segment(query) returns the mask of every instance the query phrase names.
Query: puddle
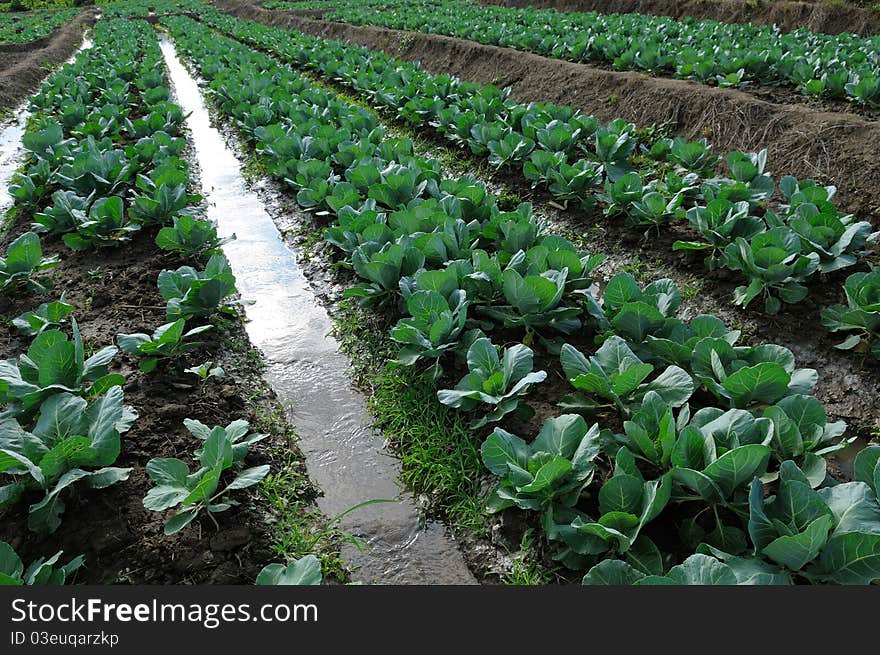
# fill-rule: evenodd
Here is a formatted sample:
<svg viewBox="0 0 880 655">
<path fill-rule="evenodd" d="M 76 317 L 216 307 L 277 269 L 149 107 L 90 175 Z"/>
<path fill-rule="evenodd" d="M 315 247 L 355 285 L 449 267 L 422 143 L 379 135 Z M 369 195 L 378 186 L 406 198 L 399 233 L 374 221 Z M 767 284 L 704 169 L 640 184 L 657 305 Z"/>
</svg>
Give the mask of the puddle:
<svg viewBox="0 0 880 655">
<path fill-rule="evenodd" d="M 15 119 L 0 130 L 0 217 L 13 205 L 13 199 L 8 188 L 11 179 L 22 163 L 24 152 L 22 141 L 26 123 L 31 114 L 28 110 L 28 100 L 15 111 Z"/>
<path fill-rule="evenodd" d="M 178 102 L 189 115 L 188 122 L 200 167 L 201 179 L 209 216 L 216 220 L 223 235 L 236 234 L 238 239 L 223 247 L 237 279 L 241 297 L 254 303 L 246 307 L 248 333 L 253 344 L 264 352 L 268 368 L 265 375 L 285 407 L 301 439 L 299 445 L 305 455 L 310 478 L 325 492 L 317 504 L 330 518 L 363 501 L 380 498 L 398 498 L 402 502 L 377 504 L 360 509 L 342 519 L 340 527 L 364 540 L 363 553 L 346 544 L 342 553 L 348 563 L 358 568 L 354 580 L 392 584 L 471 584 L 475 582 L 447 529 L 441 523 L 420 524 L 419 513 L 411 495 L 398 484 L 399 463 L 383 450 L 383 438 L 371 430 L 363 396 L 353 390 L 346 374 L 348 362 L 329 333 L 332 322 L 316 300 L 296 261 L 257 195 L 247 190 L 236 155 L 228 148 L 221 134 L 212 126 L 197 83 L 179 61 L 172 43 L 163 35 L 160 43 Z"/>
<path fill-rule="evenodd" d="M 25 150 L 22 145 L 22 140 L 27 122 L 31 114 L 29 110 L 29 100 L 25 100 L 14 112 L 15 118 L 4 126 L 0 126 L 0 217 L 14 204 L 8 189 L 11 178 L 22 164 Z M 92 47 L 93 42 L 90 37 L 84 36 L 81 45 L 71 57 L 64 63 L 72 63 L 79 53 Z"/>
</svg>

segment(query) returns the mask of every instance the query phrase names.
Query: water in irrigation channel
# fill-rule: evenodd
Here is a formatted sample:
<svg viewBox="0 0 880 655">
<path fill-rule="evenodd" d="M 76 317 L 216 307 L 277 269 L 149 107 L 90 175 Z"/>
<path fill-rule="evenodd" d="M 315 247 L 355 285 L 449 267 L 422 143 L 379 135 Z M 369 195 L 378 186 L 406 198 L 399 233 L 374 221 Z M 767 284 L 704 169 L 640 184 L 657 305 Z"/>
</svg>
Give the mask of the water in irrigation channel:
<svg viewBox="0 0 880 655">
<path fill-rule="evenodd" d="M 15 118 L 9 123 L 4 126 L 0 126 L 0 218 L 13 204 L 14 200 L 8 189 L 11 179 L 23 162 L 24 151 L 22 140 L 27 122 L 32 113 L 28 110 L 29 102 L 26 100 L 14 113 Z M 82 43 L 75 53 L 66 62 L 71 63 L 81 51 L 92 48 L 93 42 L 91 38 L 84 36 Z"/>
<path fill-rule="evenodd" d="M 358 509 L 342 519 L 340 527 L 363 540 L 362 552 L 347 544 L 342 554 L 348 563 L 356 567 L 355 580 L 393 584 L 467 584 L 475 582 L 453 540 L 442 524 L 422 522 L 412 496 L 399 487 L 397 461 L 384 451 L 382 437 L 370 429 L 363 397 L 353 389 L 346 373 L 348 362 L 330 335 L 331 323 L 326 311 L 317 302 L 299 268 L 294 254 L 286 245 L 257 195 L 247 190 L 237 157 L 212 125 L 196 81 L 182 65 L 171 42 L 163 37 L 161 46 L 179 105 L 191 115 L 187 119 L 200 169 L 203 191 L 209 204 L 208 212 L 224 236 L 235 233 L 237 238 L 223 248 L 235 273 L 241 297 L 254 303 L 246 306 L 247 330 L 253 344 L 263 351 L 268 367 L 265 375 L 293 420 L 311 479 L 324 491 L 317 504 L 330 518 L 361 502 L 372 499 L 396 499 L 400 502 L 375 504 Z"/>
</svg>

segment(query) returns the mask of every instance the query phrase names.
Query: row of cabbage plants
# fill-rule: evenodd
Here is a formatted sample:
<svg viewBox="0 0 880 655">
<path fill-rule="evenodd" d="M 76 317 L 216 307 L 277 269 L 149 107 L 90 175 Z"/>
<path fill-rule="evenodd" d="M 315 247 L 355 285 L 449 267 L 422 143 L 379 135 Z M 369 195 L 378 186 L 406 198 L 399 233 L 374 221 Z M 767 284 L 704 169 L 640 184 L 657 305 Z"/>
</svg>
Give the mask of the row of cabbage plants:
<svg viewBox="0 0 880 655">
<path fill-rule="evenodd" d="M 688 234 L 672 248 L 704 255 L 707 269 L 725 268 L 741 274 L 744 282 L 734 290 L 733 303 L 744 307 L 760 299 L 767 314 L 776 314 L 784 303 L 797 304 L 806 297 L 810 280 L 855 265 L 870 252 L 880 234 L 867 222 L 840 211 L 834 203 L 835 188 L 788 176 L 776 179 L 768 172 L 766 153 L 729 153 L 722 164 L 705 140 L 664 139 L 651 143 L 640 142 L 634 125 L 618 119 L 606 125 L 567 106 L 538 103 L 522 104 L 510 99 L 506 90 L 425 72 L 418 64 L 398 61 L 381 52 L 267 26 L 208 11 L 201 20 L 241 40 L 359 91 L 375 106 L 390 110 L 413 127 L 431 129 L 498 169 L 513 172 L 546 191 L 563 204 L 587 209 L 598 203 L 609 217 L 623 216 L 627 227 L 652 230 L 671 224 Z M 825 309 L 822 322 L 831 330 L 847 333 L 839 347 L 880 355 L 880 271 L 853 274 L 845 285 L 847 304 Z M 318 178 L 309 192 L 315 205 L 328 208 L 339 200 L 329 196 L 326 181 Z"/>
<path fill-rule="evenodd" d="M 51 75 L 31 101 L 33 116 L 22 140 L 28 157 L 10 188 L 15 201 L 11 214 L 19 223 L 33 217 L 32 229 L 11 242 L 0 264 L 2 293 L 52 293 L 52 284 L 44 272 L 60 264 L 57 257 L 42 256 L 46 239 L 100 258 L 102 249 L 123 247 L 139 231 L 155 232 L 156 245 L 204 267 L 184 266 L 159 273 L 157 286 L 166 302 L 166 322 L 150 334 L 119 334 L 89 356 L 74 316 L 75 310 L 63 297 L 43 303 L 13 320 L 14 327 L 31 342 L 26 352 L 0 363 L 0 512 L 28 502 L 30 530 L 51 534 L 61 527 L 66 499 L 85 491 L 103 489 L 127 480 L 133 469 L 116 465 L 122 451 L 122 436 L 139 418 L 135 409 L 124 404 L 125 376 L 109 370 L 121 349 L 137 358 L 142 372 L 175 371 L 181 354 L 203 345 L 195 337 L 213 328 L 209 320 L 217 311 L 233 311 L 226 299 L 235 292 L 235 279 L 223 254 L 214 224 L 200 216 L 187 162 L 182 158 L 186 146 L 183 111 L 173 102 L 155 32 L 146 22 L 113 20 L 96 24 L 93 46 Z M 246 420 L 212 428 L 187 418 L 196 468 L 179 459 L 152 458 L 145 468 L 156 486 L 148 492 L 143 505 L 156 512 L 176 508 L 165 527 L 166 534 L 177 532 L 203 512 L 218 513 L 232 506 L 228 493 L 254 485 L 268 473 L 269 466 L 241 468 L 249 446 L 267 435 L 250 434 Z M 3 553 L 0 582 L 11 584 L 60 584 L 83 563 L 81 556 L 58 568 L 59 554 L 26 567 L 7 544 L 0 544 Z"/>
<path fill-rule="evenodd" d="M 312 8 L 325 10 L 322 19 L 451 36 L 491 45 L 509 47 L 570 61 L 607 63 L 617 70 L 637 70 L 725 87 L 744 87 L 751 83 L 792 87 L 806 96 L 844 99 L 870 107 L 880 107 L 880 36 L 863 37 L 848 33 L 830 35 L 799 29 L 787 33 L 772 25 L 732 24 L 709 20 L 677 19 L 635 13 L 559 12 L 555 10 L 481 5 L 477 2 L 453 0 L 328 0 L 313 2 L 269 2 L 265 8 L 299 9 Z"/>
<path fill-rule="evenodd" d="M 318 223 L 331 222 L 323 234 L 358 280 L 345 294 L 400 317 L 390 335 L 401 347 L 395 364 L 424 368 L 423 384 L 437 384 L 438 401 L 466 413 L 478 438 L 494 423 L 512 426 L 511 418 L 526 416 L 530 394 L 553 378 L 535 367 L 535 355 L 567 379 L 572 392 L 558 396 L 561 414 L 547 418 L 537 435 L 523 439 L 498 426 L 482 441 L 483 464 L 498 479 L 487 508 L 531 513 L 562 564 L 587 572 L 585 582 L 790 584 L 794 582 L 867 583 L 880 576 L 880 508 L 877 501 L 878 447 L 868 448 L 857 457 L 856 481 L 841 484 L 826 473 L 826 456 L 848 445 L 843 422 L 831 422 L 813 393 L 818 372 L 797 367 L 791 352 L 777 344 L 741 345 L 740 334 L 712 315 L 685 318 L 680 312 L 681 295 L 670 280 L 658 280 L 643 288 L 628 273 L 613 277 L 599 299 L 591 293 L 591 273 L 602 257 L 585 253 L 538 221 L 527 203 L 512 211 L 500 211 L 495 197 L 473 177 L 446 178 L 438 161 L 417 155 L 410 139 L 389 137 L 372 112 L 339 97 L 267 56 L 185 17 L 164 19 L 178 45 L 203 76 L 220 114 L 229 117 L 265 160 L 270 174 L 284 182 Z"/>
</svg>

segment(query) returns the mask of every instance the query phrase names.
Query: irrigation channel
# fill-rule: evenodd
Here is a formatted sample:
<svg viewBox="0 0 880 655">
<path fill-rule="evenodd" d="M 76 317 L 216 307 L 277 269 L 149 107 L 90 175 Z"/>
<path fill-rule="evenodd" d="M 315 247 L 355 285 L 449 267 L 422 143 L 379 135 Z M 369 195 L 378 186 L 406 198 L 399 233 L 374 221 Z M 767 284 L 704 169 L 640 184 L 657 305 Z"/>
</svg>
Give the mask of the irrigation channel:
<svg viewBox="0 0 880 655">
<path fill-rule="evenodd" d="M 324 491 L 317 505 L 330 518 L 361 502 L 373 499 L 396 499 L 400 502 L 373 504 L 349 513 L 340 522 L 341 528 L 363 540 L 361 551 L 346 543 L 342 555 L 355 568 L 354 580 L 395 584 L 471 584 L 476 583 L 444 524 L 422 521 L 412 495 L 399 487 L 397 461 L 383 449 L 383 438 L 371 429 L 363 398 L 352 386 L 346 372 L 348 362 L 329 333 L 332 323 L 299 268 L 295 253 L 286 246 L 273 220 L 259 197 L 247 188 L 238 158 L 212 123 L 197 81 L 181 63 L 173 44 L 163 35 L 160 42 L 177 102 L 189 116 L 187 121 L 199 167 L 209 216 L 217 222 L 220 235 L 238 237 L 223 248 L 236 277 L 238 289 L 246 303 L 247 331 L 253 344 L 264 353 L 267 366 L 265 376 L 286 409 L 300 437 L 299 446 L 304 453 L 310 478 Z"/>
<path fill-rule="evenodd" d="M 14 112 L 15 119 L 0 128 L 0 218 L 13 204 L 14 200 L 8 189 L 9 184 L 12 177 L 22 164 L 24 153 L 22 138 L 25 132 L 26 126 L 31 114 L 28 108 L 30 100 L 25 100 Z M 93 44 L 92 38 L 84 34 L 81 45 L 71 56 L 66 63 L 72 63 L 80 52 L 91 48 Z"/>
</svg>

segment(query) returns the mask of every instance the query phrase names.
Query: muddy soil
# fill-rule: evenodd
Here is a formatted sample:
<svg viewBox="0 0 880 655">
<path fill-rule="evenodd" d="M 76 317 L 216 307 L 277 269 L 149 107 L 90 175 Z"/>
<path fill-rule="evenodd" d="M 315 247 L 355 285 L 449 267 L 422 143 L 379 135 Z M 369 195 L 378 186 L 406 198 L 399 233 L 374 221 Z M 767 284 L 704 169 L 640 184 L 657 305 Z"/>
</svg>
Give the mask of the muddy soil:
<svg viewBox="0 0 880 655">
<path fill-rule="evenodd" d="M 867 7 L 861 7 L 851 3 L 839 4 L 818 0 L 814 2 L 796 2 L 764 0 L 536 0 L 480 0 L 481 4 L 517 7 L 554 8 L 560 11 L 592 11 L 606 14 L 617 13 L 635 13 L 682 18 L 708 19 L 729 23 L 753 23 L 779 26 L 783 31 L 790 31 L 800 28 L 831 34 L 850 32 L 864 36 L 880 34 L 880 11 Z"/>
<path fill-rule="evenodd" d="M 145 472 L 145 465 L 152 457 L 177 457 L 191 464 L 196 442 L 182 424 L 183 418 L 195 418 L 213 427 L 244 417 L 256 426 L 277 410 L 272 393 L 259 377 L 259 355 L 251 350 L 241 319 L 231 318 L 203 336 L 204 347 L 187 354 L 185 361 L 147 376 L 140 372 L 134 358 L 120 353 L 111 369 L 126 376 L 125 401 L 140 414 L 132 429 L 122 436 L 122 452 L 115 465 L 133 468 L 129 479 L 104 490 L 80 492 L 70 498 L 59 531 L 45 538 L 27 530 L 27 501 L 1 514 L 0 539 L 9 542 L 26 562 L 64 549 L 66 558 L 83 553 L 87 564 L 77 575 L 78 582 L 153 584 L 252 584 L 260 569 L 274 559 L 271 529 L 273 519 L 255 487 L 240 494 L 242 504 L 218 516 L 219 530 L 207 517 L 169 538 L 162 534 L 166 514 L 145 510 L 141 501 L 152 484 Z M 57 240 L 44 238 L 44 254 L 57 254 L 63 262 L 49 274 L 55 284 L 51 299 L 64 290 L 80 326 L 88 350 L 109 344 L 117 333 L 148 332 L 164 322 L 164 302 L 155 285 L 159 271 L 189 263 L 154 246 L 155 230 L 145 230 L 124 246 L 97 252 L 73 253 Z M 10 319 L 48 299 L 26 292 L 0 299 L 0 358 L 13 358 L 26 349 L 29 341 L 7 325 Z M 248 456 L 249 465 L 270 464 L 275 473 L 288 465 L 293 435 L 274 422 L 271 438 L 254 446 Z M 181 370 L 208 360 L 224 368 L 226 377 L 199 384 L 194 376 Z M 24 221 L 3 238 L 1 250 L 28 228 Z"/>
<path fill-rule="evenodd" d="M 45 37 L 29 43 L 0 45 L 0 110 L 14 107 L 37 87 L 45 76 L 54 68 L 69 58 L 80 42 L 84 29 L 95 22 L 98 9 L 91 7 L 83 10 L 73 21 L 64 25 Z"/>
<path fill-rule="evenodd" d="M 246 0 L 215 0 L 216 5 L 234 15 L 327 38 L 339 39 L 377 49 L 404 60 L 419 61 L 429 72 L 453 74 L 465 80 L 511 87 L 512 97 L 521 102 L 541 101 L 569 105 L 607 121 L 620 117 L 639 125 L 668 124 L 675 134 L 689 138 L 707 137 L 718 152 L 768 150 L 771 173 L 816 179 L 839 188 L 838 200 L 845 209 L 877 223 L 880 218 L 880 157 L 880 122 L 851 115 L 819 111 L 806 107 L 769 102 L 738 90 L 714 88 L 688 81 L 654 78 L 639 73 L 602 70 L 587 65 L 550 59 L 529 53 L 446 37 L 319 21 L 262 10 Z"/>
</svg>

